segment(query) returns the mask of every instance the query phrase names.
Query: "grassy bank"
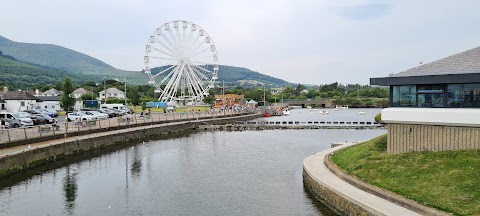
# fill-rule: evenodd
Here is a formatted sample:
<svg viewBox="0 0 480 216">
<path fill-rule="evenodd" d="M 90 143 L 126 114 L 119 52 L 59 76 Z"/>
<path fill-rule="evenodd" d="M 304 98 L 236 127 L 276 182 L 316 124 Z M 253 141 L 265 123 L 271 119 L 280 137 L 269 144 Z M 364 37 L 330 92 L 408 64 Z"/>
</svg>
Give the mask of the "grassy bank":
<svg viewBox="0 0 480 216">
<path fill-rule="evenodd" d="M 480 150 L 437 152 L 418 152 L 395 155 L 386 154 L 386 134 L 362 144 L 336 152 L 331 159 L 342 169 L 347 173 L 356 176 L 366 182 L 391 191 L 417 201 L 422 204 L 459 215 L 480 215 Z"/>
</svg>

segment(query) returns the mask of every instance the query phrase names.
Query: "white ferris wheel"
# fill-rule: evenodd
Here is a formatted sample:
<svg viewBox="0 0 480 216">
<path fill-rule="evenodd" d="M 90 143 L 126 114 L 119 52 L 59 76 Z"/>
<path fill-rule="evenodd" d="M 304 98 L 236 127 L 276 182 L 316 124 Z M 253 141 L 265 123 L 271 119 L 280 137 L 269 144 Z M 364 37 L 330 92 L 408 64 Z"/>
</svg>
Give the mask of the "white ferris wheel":
<svg viewBox="0 0 480 216">
<path fill-rule="evenodd" d="M 145 65 L 145 72 L 149 77 L 149 83 L 155 86 L 155 92 L 160 94 L 159 101 L 163 102 L 192 103 L 202 101 L 204 97 L 208 96 L 209 89 L 214 87 L 214 82 L 218 77 L 218 56 L 216 48 L 212 39 L 202 28 L 195 24 L 187 21 L 174 21 L 164 24 L 156 29 L 150 37 L 146 46 L 144 59 Z"/>
</svg>

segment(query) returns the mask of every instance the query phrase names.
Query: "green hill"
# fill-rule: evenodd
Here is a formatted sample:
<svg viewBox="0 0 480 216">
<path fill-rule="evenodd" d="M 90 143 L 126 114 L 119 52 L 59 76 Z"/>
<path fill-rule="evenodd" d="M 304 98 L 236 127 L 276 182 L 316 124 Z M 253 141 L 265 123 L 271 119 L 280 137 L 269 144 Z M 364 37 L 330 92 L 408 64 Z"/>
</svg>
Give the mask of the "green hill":
<svg viewBox="0 0 480 216">
<path fill-rule="evenodd" d="M 60 81 L 61 81 L 67 76 L 71 78 L 73 82 L 78 83 L 84 82 L 84 80 L 102 79 L 97 76 L 90 76 L 62 71 L 57 69 L 44 68 L 37 66 L 24 63 L 18 61 L 12 57 L 7 55 L 3 55 L 0 50 L 0 86 L 7 85 L 11 87 L 17 88 L 26 89 L 30 88 L 36 85 L 55 84 Z"/>
<path fill-rule="evenodd" d="M 133 84 L 147 84 L 148 78 L 141 70 L 134 72 L 117 69 L 100 60 L 84 54 L 61 46 L 50 44 L 41 44 L 16 42 L 0 36 L 0 50 L 6 55 L 14 57 L 17 61 L 40 67 L 44 67 L 57 69 L 57 71 L 63 71 L 70 72 L 70 74 L 82 75 L 90 75 L 87 80 L 100 81 L 105 77 L 108 79 L 116 78 L 120 80 L 126 77 L 129 82 Z M 266 75 L 244 68 L 221 65 L 219 72 L 219 81 L 224 81 L 230 85 L 256 86 L 263 83 L 274 86 L 283 86 L 291 84 L 283 80 Z M 52 79 L 58 79 L 58 76 L 52 77 Z M 138 61 L 142 61 L 141 56 Z M 0 82 L 4 82 L 1 78 Z"/>
</svg>

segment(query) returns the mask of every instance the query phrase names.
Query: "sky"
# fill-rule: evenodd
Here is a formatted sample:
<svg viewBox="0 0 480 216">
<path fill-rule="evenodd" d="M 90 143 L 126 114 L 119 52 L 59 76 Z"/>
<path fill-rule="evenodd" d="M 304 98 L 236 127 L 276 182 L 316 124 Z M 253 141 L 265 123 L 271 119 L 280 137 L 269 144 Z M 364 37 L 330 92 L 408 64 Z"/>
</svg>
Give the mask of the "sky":
<svg viewBox="0 0 480 216">
<path fill-rule="evenodd" d="M 37 1 L 17 0 L 13 1 L 1 0 L 0 17 L 0 35 L 17 42 L 46 43 L 63 46 L 97 58 L 119 69 L 139 71 L 144 68 L 143 60 L 145 45 L 157 27 L 174 20 L 187 20 L 200 26 L 210 35 L 218 51 L 219 64 L 243 67 L 295 83 L 320 85 L 335 82 L 368 84 L 371 77 L 382 77 L 418 66 L 419 62 L 427 63 L 480 45 L 479 13 L 480 1 L 474 0 L 388 0 L 244 0 L 240 1 L 200 0 L 100 0 L 47 0 Z"/>
</svg>

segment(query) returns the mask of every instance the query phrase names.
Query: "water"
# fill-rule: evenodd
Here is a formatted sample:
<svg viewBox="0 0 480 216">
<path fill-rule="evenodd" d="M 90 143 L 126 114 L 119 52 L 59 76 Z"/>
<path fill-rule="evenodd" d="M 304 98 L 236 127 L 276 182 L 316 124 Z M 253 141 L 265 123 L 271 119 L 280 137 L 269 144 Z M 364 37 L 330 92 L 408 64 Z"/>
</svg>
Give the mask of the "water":
<svg viewBox="0 0 480 216">
<path fill-rule="evenodd" d="M 306 108 L 298 108 L 290 110 L 290 116 L 274 116 L 266 118 L 263 118 L 263 120 L 268 121 L 342 121 L 346 122 L 357 121 L 373 122 L 375 116 L 383 110 L 379 108 L 361 109 L 356 109 L 352 108 L 336 111 L 332 109 L 324 109 L 318 108 L 314 112 Z M 323 115 L 319 114 L 319 112 L 324 110 L 328 110 L 329 114 Z M 360 115 L 359 112 L 363 110 L 365 111 L 365 115 Z"/>
<path fill-rule="evenodd" d="M 193 133 L 183 137 L 154 141 L 127 147 L 100 156 L 63 165 L 62 167 L 48 170 L 36 175 L 25 174 L 29 179 L 1 179 L 0 184 L 4 186 L 0 191 L 0 215 L 333 215 L 325 207 L 319 204 L 305 191 L 302 180 L 302 160 L 313 153 L 329 148 L 331 142 L 349 140 L 367 140 L 385 133 L 386 130 L 282 130 L 233 132 L 221 131 Z"/>
</svg>

